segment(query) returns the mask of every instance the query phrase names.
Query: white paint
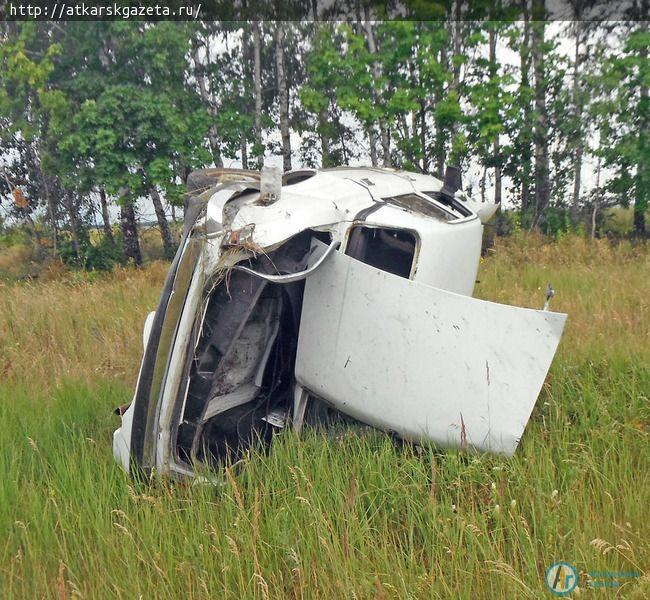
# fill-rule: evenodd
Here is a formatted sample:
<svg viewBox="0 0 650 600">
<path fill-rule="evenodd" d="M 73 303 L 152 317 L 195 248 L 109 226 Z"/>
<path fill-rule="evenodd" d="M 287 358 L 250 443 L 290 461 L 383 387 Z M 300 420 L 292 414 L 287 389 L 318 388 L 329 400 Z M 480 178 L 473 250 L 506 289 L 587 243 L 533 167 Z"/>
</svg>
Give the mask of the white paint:
<svg viewBox="0 0 650 600">
<path fill-rule="evenodd" d="M 459 223 L 451 223 L 432 218 L 426 218 L 393 206 L 385 206 L 368 216 L 365 223 L 378 226 L 402 228 L 417 232 L 420 244 L 413 280 L 461 294 L 472 295 L 480 258 L 482 235 L 482 225 L 478 219 Z"/>
<path fill-rule="evenodd" d="M 143 351 L 146 351 L 146 349 L 151 332 L 156 312 L 152 310 L 147 316 L 144 323 L 142 336 L 143 344 Z"/>
<path fill-rule="evenodd" d="M 468 446 L 508 455 L 514 452 L 528 420 L 560 339 L 566 315 L 496 304 L 452 293 L 384 272 L 336 252 L 333 257 L 306 282 L 295 373 L 298 383 L 315 395 L 333 404 L 337 409 L 373 426 L 398 432 L 404 438 L 416 441 L 432 441 L 443 446 L 461 446 L 463 421 Z"/>
<path fill-rule="evenodd" d="M 121 425 L 113 434 L 113 455 L 115 460 L 125 471 L 129 472 L 130 466 L 130 453 L 131 435 L 134 407 L 133 401 L 121 417 Z"/>
<path fill-rule="evenodd" d="M 387 197 L 423 191 L 438 191 L 443 184 L 436 177 L 391 170 L 367 168 L 361 169 L 340 168 L 319 171 L 312 177 L 299 183 L 283 187 L 279 200 L 267 206 L 258 203 L 259 194 L 251 193 L 247 202 L 242 206 L 231 224 L 231 229 L 236 230 L 254 223 L 253 241 L 259 246 L 265 248 L 273 247 L 307 228 L 329 228 L 333 230 L 346 230 L 348 224 L 352 222 L 360 211 L 373 207 L 376 201 Z M 223 197 L 212 197 L 207 210 L 216 220 L 226 204 Z M 460 224 L 440 223 L 450 233 L 454 230 L 458 233 Z M 415 222 L 421 224 L 434 220 L 414 215 Z M 212 202 L 219 204 L 216 208 L 212 208 Z M 473 207 L 465 203 L 469 210 Z M 473 247 L 465 251 L 473 252 Z M 371 181 L 370 185 L 363 181 Z"/>
<path fill-rule="evenodd" d="M 234 231 L 254 222 L 253 242 L 264 248 L 275 246 L 309 227 L 322 227 L 352 220 L 358 212 L 373 205 L 372 196 L 362 187 L 349 180 L 336 177 L 327 171 L 317 173 L 314 177 L 293 185 L 283 187 L 279 200 L 268 206 L 257 204 L 258 194 L 251 194 L 250 201 L 241 208 L 233 220 L 231 227 Z"/>
</svg>

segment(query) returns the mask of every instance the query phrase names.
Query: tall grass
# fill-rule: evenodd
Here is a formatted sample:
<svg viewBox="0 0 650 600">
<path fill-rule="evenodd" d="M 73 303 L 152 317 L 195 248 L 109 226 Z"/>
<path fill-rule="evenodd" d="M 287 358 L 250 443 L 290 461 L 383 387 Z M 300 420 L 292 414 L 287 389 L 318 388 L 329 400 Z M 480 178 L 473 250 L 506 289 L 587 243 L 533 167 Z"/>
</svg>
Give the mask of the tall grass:
<svg viewBox="0 0 650 600">
<path fill-rule="evenodd" d="M 482 263 L 476 295 L 498 301 L 540 307 L 548 280 L 557 292 L 552 308 L 570 313 L 568 324 L 559 352 L 516 456 L 510 460 L 397 445 L 384 435 L 349 432 L 333 439 L 317 432 L 278 435 L 269 454 L 254 452 L 222 475 L 222 485 L 189 485 L 156 480 L 137 484 L 124 476 L 111 457 L 111 433 L 118 423 L 110 410 L 130 397 L 141 351 L 142 318 L 153 308 L 165 270 L 161 264 L 140 272 L 125 270 L 109 276 L 0 287 L 0 476 L 0 531 L 4 532 L 0 553 L 2 595 L 11 598 L 68 597 L 309 598 L 549 598 L 542 579 L 546 568 L 561 558 L 575 565 L 581 573 L 580 591 L 585 595 L 607 594 L 587 588 L 591 572 L 636 571 L 641 577 L 622 579 L 619 596 L 642 599 L 650 593 L 648 508 L 650 501 L 648 437 L 650 256 L 644 247 L 614 246 L 569 238 L 553 245 L 529 236 L 499 243 Z"/>
<path fill-rule="evenodd" d="M 142 351 L 142 326 L 147 313 L 155 309 L 167 267 L 166 263 L 154 263 L 143 271 L 118 267 L 111 275 L 76 271 L 64 273 L 59 279 L 45 283 L 0 284 L 0 375 L 5 380 L 50 390 L 66 377 L 93 383 L 99 377 L 117 379 L 131 386 L 136 376 Z"/>
</svg>

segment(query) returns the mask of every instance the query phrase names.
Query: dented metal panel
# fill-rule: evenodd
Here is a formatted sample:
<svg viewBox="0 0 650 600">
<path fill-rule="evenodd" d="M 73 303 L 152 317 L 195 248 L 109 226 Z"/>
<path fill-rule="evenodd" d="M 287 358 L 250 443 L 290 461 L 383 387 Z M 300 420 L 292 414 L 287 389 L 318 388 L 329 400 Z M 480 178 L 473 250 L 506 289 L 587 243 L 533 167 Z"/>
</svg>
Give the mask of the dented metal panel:
<svg viewBox="0 0 650 600">
<path fill-rule="evenodd" d="M 380 428 L 394 431 L 404 438 L 420 442 L 429 440 L 444 446 L 468 446 L 509 455 L 514 452 L 528 420 L 561 336 L 566 315 L 496 304 L 449 292 L 395 276 L 364 264 L 340 253 L 336 253 L 306 284 L 300 330 L 295 375 L 301 385 L 339 410 L 361 421 Z"/>
<path fill-rule="evenodd" d="M 543 382 L 562 331 L 565 315 L 499 305 L 470 298 L 480 258 L 482 222 L 496 205 L 477 205 L 454 186 L 427 175 L 372 168 L 339 169 L 285 174 L 272 198 L 261 194 L 259 173 L 210 168 L 196 175 L 203 191 L 188 202 L 183 241 L 169 272 L 155 316 L 147 319 L 144 332 L 145 350 L 133 403 L 120 413 L 123 425 L 114 433 L 114 456 L 128 470 L 137 467 L 182 476 L 194 476 L 199 468 L 238 459 L 250 444 L 267 443 L 289 423 L 296 427 L 315 421 L 327 425 L 344 413 L 365 424 L 396 432 L 406 439 L 510 454 L 515 450 Z M 355 255 L 380 269 L 358 262 Z M 334 411 L 314 399 L 324 399 Z"/>
</svg>

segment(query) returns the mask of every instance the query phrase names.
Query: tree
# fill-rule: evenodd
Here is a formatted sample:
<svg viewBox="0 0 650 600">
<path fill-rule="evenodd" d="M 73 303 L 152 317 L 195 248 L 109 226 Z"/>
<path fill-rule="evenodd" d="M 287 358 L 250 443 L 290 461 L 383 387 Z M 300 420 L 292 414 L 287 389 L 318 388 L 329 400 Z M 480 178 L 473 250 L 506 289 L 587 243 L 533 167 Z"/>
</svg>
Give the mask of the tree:
<svg viewBox="0 0 650 600">
<path fill-rule="evenodd" d="M 376 89 L 383 85 L 383 81 L 375 81 L 370 66 L 371 59 L 366 43 L 366 37 L 360 27 L 356 30 L 349 24 L 341 24 L 336 32 L 340 35 L 340 54 L 337 58 L 333 53 L 328 54 L 329 64 L 331 68 L 330 77 L 335 86 L 336 101 L 341 110 L 349 112 L 359 123 L 368 140 L 371 162 L 375 167 L 378 163 L 375 126 L 382 112 L 379 102 Z"/>
<path fill-rule="evenodd" d="M 569 0 L 572 15 L 572 19 L 567 26 L 567 33 L 573 37 L 573 47 L 571 83 L 571 96 L 572 114 L 569 122 L 570 132 L 569 148 L 572 155 L 573 187 L 571 202 L 571 212 L 573 223 L 577 222 L 581 203 L 582 185 L 582 174 L 584 150 L 587 145 L 588 126 L 585 122 L 590 114 L 588 105 L 591 94 L 588 89 L 590 61 L 590 57 L 594 55 L 595 45 L 599 43 L 598 37 L 601 32 L 601 24 L 597 21 L 590 21 L 588 17 L 596 10 L 601 17 L 607 17 L 608 4 L 602 0 Z M 595 67 L 600 68 L 600 62 Z"/>
<path fill-rule="evenodd" d="M 488 168 L 494 171 L 494 201 L 500 204 L 502 199 L 502 172 L 506 152 L 510 151 L 509 147 L 504 150 L 501 143 L 501 137 L 516 117 L 515 94 L 510 91 L 514 82 L 513 76 L 500 67 L 497 57 L 497 42 L 500 35 L 508 35 L 509 23 L 492 21 L 484 23 L 488 36 L 488 58 L 478 57 L 470 67 L 468 90 L 468 99 L 471 106 L 468 122 L 468 140 L 473 156 L 484 167 L 481 183 L 482 196 L 485 195 L 486 179 Z M 481 31 L 481 42 L 486 41 Z"/>
<path fill-rule="evenodd" d="M 548 135 L 548 119 L 546 103 L 546 78 L 547 74 L 546 61 L 545 19 L 546 17 L 545 0 L 533 0 L 532 49 L 532 60 L 534 75 L 534 101 L 535 115 L 533 135 L 534 147 L 534 163 L 535 203 L 534 214 L 531 224 L 531 228 L 536 226 L 549 203 L 550 194 Z"/>
<path fill-rule="evenodd" d="M 210 117 L 210 123 L 208 131 L 208 140 L 214 165 L 218 167 L 223 167 L 217 121 L 218 108 L 212 92 L 212 87 L 210 83 L 212 56 L 211 43 L 212 33 L 208 25 L 201 23 L 193 33 L 191 42 L 192 46 L 193 73 L 202 103 Z"/>
<path fill-rule="evenodd" d="M 355 131 L 342 121 L 343 111 L 338 100 L 339 91 L 343 85 L 341 78 L 343 72 L 341 50 L 343 35 L 336 25 L 329 23 L 319 23 L 314 28 L 311 38 L 310 48 L 305 58 L 305 81 L 299 90 L 300 103 L 304 112 L 301 119 L 297 119 L 297 130 L 303 137 L 303 161 L 314 166 L 319 165 L 325 168 L 343 164 L 348 164 L 355 155 L 353 148 L 355 135 Z M 318 159 L 312 155 L 318 154 Z M 308 153 L 313 149 L 313 154 Z"/>
<path fill-rule="evenodd" d="M 72 86 L 82 86 L 89 80 L 94 82 L 97 92 L 91 100 L 81 94 L 74 97 L 69 108 L 77 114 L 72 120 L 62 113 L 57 124 L 60 134 L 58 149 L 68 172 L 87 173 L 91 182 L 117 198 L 120 206 L 125 255 L 138 265 L 140 258 L 134 233 L 134 205 L 139 197 L 149 196 L 153 204 L 166 257 L 172 257 L 175 248 L 160 192 L 164 191 L 167 202 L 180 202 L 183 179 L 189 169 L 205 164 L 211 157 L 204 141 L 210 137 L 210 117 L 201 104 L 200 97 L 186 80 L 187 58 L 191 50 L 189 29 L 170 23 L 151 25 L 139 23 L 99 23 L 93 43 L 93 54 L 104 57 L 83 73 L 75 74 Z M 85 36 L 85 32 L 75 29 L 71 35 Z"/>
<path fill-rule="evenodd" d="M 532 108 L 533 92 L 531 73 L 532 68 L 531 53 L 531 24 L 527 1 L 523 3 L 523 20 L 520 28 L 513 27 L 508 37 L 510 48 L 519 54 L 519 84 L 516 89 L 514 101 L 515 113 L 512 120 L 506 123 L 508 136 L 512 142 L 506 155 L 505 172 L 513 179 L 513 194 L 520 208 L 522 219 L 532 219 L 533 201 L 531 197 L 532 184 L 533 130 Z"/>
<path fill-rule="evenodd" d="M 287 81 L 285 58 L 285 52 L 286 34 L 284 22 L 278 21 L 275 26 L 275 59 L 276 75 L 277 95 L 279 118 L 279 124 L 282 143 L 282 147 L 283 165 L 284 171 L 290 171 L 292 167 L 291 154 L 290 128 L 289 123 L 289 89 Z"/>
<path fill-rule="evenodd" d="M 44 23 L 8 23 L 3 30 L 0 53 L 0 152 L 6 164 L 3 168 L 3 175 L 0 185 L 6 186 L 6 191 L 23 200 L 13 204 L 13 211 L 29 224 L 29 230 L 40 244 L 40 236 L 34 224 L 33 215 L 44 205 L 52 228 L 53 252 L 57 251 L 59 213 L 62 208 L 59 182 L 54 179 L 43 169 L 42 160 L 51 144 L 49 127 L 52 111 L 61 105 L 62 95 L 51 87 L 49 82 L 57 58 L 61 52 L 61 45 L 50 37 L 51 25 Z M 74 237 L 76 216 L 68 212 L 70 232 Z"/>
<path fill-rule="evenodd" d="M 259 22 L 254 22 L 252 25 L 254 64 L 253 81 L 255 102 L 254 119 L 254 152 L 257 157 L 257 166 L 261 169 L 263 161 L 262 130 L 262 34 L 261 27 Z"/>
<path fill-rule="evenodd" d="M 621 54 L 610 57 L 606 62 L 602 74 L 602 99 L 593 107 L 599 118 L 601 137 L 608 142 L 597 151 L 605 166 L 614 169 L 614 175 L 604 186 L 606 191 L 615 194 L 623 205 L 628 205 L 634 199 L 634 228 L 637 236 L 642 237 L 646 235 L 645 213 L 648 209 L 650 192 L 650 147 L 649 143 L 650 105 L 648 86 L 650 79 L 650 67 L 648 61 L 648 47 L 650 43 L 650 34 L 642 21 L 635 29 L 629 29 Z"/>
<path fill-rule="evenodd" d="M 571 24 L 572 47 L 569 57 L 545 23 L 545 0 L 531 0 L 506 6 L 445 0 L 439 3 L 407 2 L 408 17 L 427 16 L 427 21 L 380 21 L 377 7 L 349 2 L 355 21 L 342 23 L 266 22 L 158 23 L 119 22 L 7 23 L 0 27 L 0 148 L 3 172 L 0 193 L 35 238 L 52 239 L 53 251 L 76 256 L 80 262 L 90 245 L 89 227 L 99 214 L 106 245 L 112 245 L 111 203 L 119 204 L 124 256 L 140 263 L 136 220 L 146 197 L 151 201 L 167 257 L 175 250 L 167 213 L 180 203 L 185 178 L 192 168 L 241 160 L 243 166 L 261 167 L 265 151 L 281 152 L 285 170 L 296 164 L 336 166 L 366 155 L 372 164 L 443 174 L 448 162 L 480 167 L 482 196 L 489 178 L 493 178 L 496 201 L 508 192 L 521 209 L 524 225 L 548 231 L 558 223 L 569 228 L 568 208 L 575 224 L 580 206 L 601 206 L 616 196 L 623 202 L 634 200 L 636 231 L 643 232 L 647 197 L 647 55 L 645 30 L 639 26 Z M 602 194 L 588 194 L 582 176 L 584 156 L 591 152 L 598 157 L 603 175 Z M 605 0 L 570 0 L 576 17 L 601 8 Z M 501 60 L 504 43 L 518 55 L 518 64 Z M 615 31 L 620 41 L 606 59 L 604 50 Z M 603 146 L 590 151 L 588 141 L 602 138 Z M 524 21 L 514 22 L 511 10 L 521 10 Z"/>
</svg>

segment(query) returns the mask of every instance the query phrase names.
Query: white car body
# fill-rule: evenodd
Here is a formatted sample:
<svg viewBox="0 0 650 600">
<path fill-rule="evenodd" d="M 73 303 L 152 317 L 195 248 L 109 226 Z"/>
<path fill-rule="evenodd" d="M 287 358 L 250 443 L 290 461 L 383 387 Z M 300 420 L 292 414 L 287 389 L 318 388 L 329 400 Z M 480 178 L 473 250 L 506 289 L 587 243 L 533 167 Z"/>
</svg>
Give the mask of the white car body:
<svg viewBox="0 0 650 600">
<path fill-rule="evenodd" d="M 114 434 L 114 456 L 127 470 L 136 467 L 177 475 L 194 475 L 200 466 L 233 458 L 256 438 L 270 443 L 273 432 L 340 414 L 419 443 L 432 442 L 440 446 L 468 448 L 512 455 L 524 430 L 561 337 L 566 315 L 496 304 L 472 298 L 481 249 L 483 223 L 498 207 L 477 203 L 432 176 L 383 169 L 343 168 L 288 173 L 278 196 L 260 194 L 258 174 L 217 169 L 206 174 L 207 186 L 187 211 L 185 235 L 165 285 L 158 310 L 146 320 L 144 356 L 134 401 L 122 416 L 122 425 Z"/>
</svg>

